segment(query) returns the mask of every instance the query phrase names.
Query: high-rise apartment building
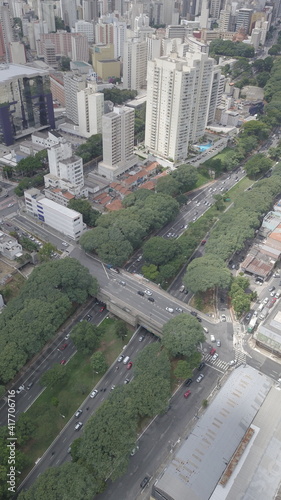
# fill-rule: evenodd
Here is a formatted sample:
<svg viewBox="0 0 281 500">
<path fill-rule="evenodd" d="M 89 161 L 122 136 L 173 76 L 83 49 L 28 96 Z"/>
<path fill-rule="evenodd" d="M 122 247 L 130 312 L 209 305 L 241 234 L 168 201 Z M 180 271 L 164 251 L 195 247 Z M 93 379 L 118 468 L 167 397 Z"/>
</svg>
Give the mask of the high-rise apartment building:
<svg viewBox="0 0 281 500">
<path fill-rule="evenodd" d="M 81 61 L 88 62 L 89 58 L 89 47 L 87 37 L 85 34 L 79 33 L 72 33 L 71 36 L 72 61 Z"/>
<path fill-rule="evenodd" d="M 95 40 L 96 44 L 113 44 L 114 36 L 114 30 L 113 23 L 104 23 L 100 21 L 95 26 Z"/>
<path fill-rule="evenodd" d="M 77 94 L 78 110 L 79 132 L 86 137 L 97 134 L 102 133 L 102 117 L 104 113 L 104 94 L 96 91 L 96 84 L 88 83 L 88 86 Z"/>
<path fill-rule="evenodd" d="M 92 22 L 88 22 L 83 20 L 80 20 L 75 23 L 75 32 L 77 33 L 81 33 L 87 36 L 88 43 L 93 43 L 94 41 L 94 25 Z"/>
<path fill-rule="evenodd" d="M 76 186 L 83 187 L 84 185 L 83 167 L 83 163 L 82 159 L 74 154 L 73 156 L 71 143 L 69 143 L 64 140 L 48 148 L 48 157 L 50 173 L 46 177 L 50 175 L 57 178 L 67 181 Z"/>
<path fill-rule="evenodd" d="M 75 1 L 65 0 L 60 0 L 61 8 L 62 19 L 63 19 L 66 26 L 69 26 L 70 29 L 74 27 L 75 23 L 77 20 L 77 16 L 76 3 Z"/>
<path fill-rule="evenodd" d="M 38 7 L 39 20 L 46 21 L 48 28 L 48 32 L 56 32 L 55 19 L 54 1 L 49 1 L 43 0 L 45 1 L 40 1 Z"/>
<path fill-rule="evenodd" d="M 221 1 L 223 0 L 210 0 L 210 16 L 215 19 L 219 19 L 221 7 Z"/>
<path fill-rule="evenodd" d="M 103 155 L 103 161 L 99 163 L 98 170 L 99 174 L 102 175 L 111 180 L 115 180 L 124 172 L 136 165 L 137 159 L 134 153 L 134 109 L 125 106 L 121 107 L 115 107 L 113 112 L 103 115 L 102 120 Z"/>
<path fill-rule="evenodd" d="M 12 15 L 8 3 L 1 2 L 0 9 L 0 15 L 1 37 L 4 43 L 4 47 L 2 48 L 2 52 L 4 48 L 5 56 L 5 62 L 12 62 L 11 59 L 9 52 L 9 44 L 14 41 L 14 36 L 12 26 Z"/>
<path fill-rule="evenodd" d="M 123 73 L 123 89 L 139 90 L 146 86 L 147 62 L 147 45 L 146 41 L 140 41 L 135 38 L 126 42 L 124 46 Z"/>
<path fill-rule="evenodd" d="M 81 90 L 86 89 L 86 75 L 80 76 L 82 75 L 77 75 L 71 72 L 65 72 L 64 75 L 64 83 L 65 97 L 66 113 L 67 117 L 72 120 L 74 124 L 78 125 L 78 114 L 77 93 Z"/>
<path fill-rule="evenodd" d="M 214 70 L 211 90 L 209 107 L 208 114 L 207 123 L 209 124 L 213 122 L 215 118 L 215 114 L 217 106 L 221 104 L 222 95 L 224 90 L 225 81 L 225 77 L 221 73 L 220 68 L 216 67 Z"/>
<path fill-rule="evenodd" d="M 94 21 L 96 22 L 99 16 L 99 4 L 98 0 L 82 0 L 83 18 L 85 21 L 89 22 Z"/>
<path fill-rule="evenodd" d="M 147 103 L 145 135 L 145 146 L 153 153 L 159 156 L 176 162 L 185 160 L 187 157 L 189 141 L 194 142 L 203 136 L 207 122 L 213 76 L 214 60 L 210 58 L 205 53 L 186 54 L 186 57 L 180 57 L 175 53 L 148 62 L 147 83 Z"/>
<path fill-rule="evenodd" d="M 113 24 L 113 35 L 114 55 L 114 59 L 122 58 L 123 60 L 124 50 L 124 45 L 127 40 L 127 26 L 125 22 L 123 22 L 116 20 Z"/>
</svg>

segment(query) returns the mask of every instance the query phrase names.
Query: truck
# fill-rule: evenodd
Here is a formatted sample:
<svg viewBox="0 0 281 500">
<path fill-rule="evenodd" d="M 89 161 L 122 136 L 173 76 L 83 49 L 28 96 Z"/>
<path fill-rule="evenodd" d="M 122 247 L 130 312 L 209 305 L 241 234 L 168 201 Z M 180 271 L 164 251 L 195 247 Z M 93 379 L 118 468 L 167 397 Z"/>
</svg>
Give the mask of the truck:
<svg viewBox="0 0 281 500">
<path fill-rule="evenodd" d="M 250 321 L 248 325 L 247 331 L 249 332 L 247 333 L 252 333 L 256 325 L 257 321 L 257 316 L 253 316 Z"/>
</svg>

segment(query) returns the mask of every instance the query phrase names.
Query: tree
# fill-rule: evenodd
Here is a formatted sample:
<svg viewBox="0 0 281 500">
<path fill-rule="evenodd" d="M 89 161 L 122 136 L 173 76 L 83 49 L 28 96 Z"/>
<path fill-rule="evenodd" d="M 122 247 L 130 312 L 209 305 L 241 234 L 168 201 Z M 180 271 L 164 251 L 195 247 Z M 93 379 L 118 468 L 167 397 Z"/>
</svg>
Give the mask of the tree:
<svg viewBox="0 0 281 500">
<path fill-rule="evenodd" d="M 87 321 L 82 321 L 77 323 L 72 330 L 71 334 L 71 338 L 78 351 L 84 355 L 88 355 L 92 353 L 99 345 L 100 341 L 100 334 L 97 326 L 92 324 Z"/>
<path fill-rule="evenodd" d="M 133 248 L 129 241 L 125 239 L 121 231 L 115 227 L 107 229 L 101 227 L 97 227 L 92 230 L 82 235 L 80 239 L 80 243 L 83 249 L 88 252 L 94 250 L 103 261 L 114 266 L 122 266 L 124 262 L 126 262 L 133 251 Z"/>
<path fill-rule="evenodd" d="M 180 186 L 180 192 L 183 193 L 189 191 L 194 188 L 198 179 L 198 173 L 197 169 L 193 166 L 185 164 L 184 164 L 180 166 L 170 174 L 179 184 Z"/>
<path fill-rule="evenodd" d="M 193 316 L 189 314 L 182 314 L 168 321 L 163 327 L 162 334 L 163 332 L 162 343 L 163 345 L 172 356 L 180 356 L 191 357 L 196 350 L 199 344 L 205 340 L 203 328 Z"/>
<path fill-rule="evenodd" d="M 70 64 L 71 60 L 70 58 L 65 56 L 61 56 L 59 66 L 61 71 L 70 71 Z"/>
<path fill-rule="evenodd" d="M 263 88 L 266 84 L 270 77 L 270 76 L 268 72 L 262 72 L 256 76 L 256 80 L 258 84 L 258 86 Z"/>
<path fill-rule="evenodd" d="M 92 417 L 87 423 L 81 438 L 79 449 L 75 452 L 78 457 L 78 463 L 84 466 L 90 476 L 97 477 L 100 481 L 104 481 L 108 479 L 114 480 L 126 471 L 131 450 L 135 447 L 136 438 L 137 422 L 134 402 L 129 395 L 128 387 L 122 386 L 116 387 L 111 395 L 97 410 Z"/>
<path fill-rule="evenodd" d="M 115 105 L 122 104 L 126 102 L 135 98 L 137 94 L 137 91 L 133 90 L 123 89 L 113 88 L 111 89 L 105 89 L 103 90 L 104 96 L 104 100 L 108 100 L 112 101 Z"/>
<path fill-rule="evenodd" d="M 220 194 L 218 194 L 213 196 L 213 197 L 216 201 L 215 202 L 215 206 L 218 211 L 223 211 L 225 209 L 224 200 L 223 196 Z"/>
<path fill-rule="evenodd" d="M 17 439 L 19 444 L 22 445 L 26 443 L 32 436 L 34 434 L 35 426 L 33 419 L 25 413 L 21 413 L 18 418 L 17 423 Z"/>
<path fill-rule="evenodd" d="M 120 320 L 115 323 L 115 333 L 117 337 L 122 339 L 123 341 L 125 338 L 128 334 L 128 330 L 125 322 Z"/>
<path fill-rule="evenodd" d="M 191 377 L 192 373 L 192 371 L 191 371 L 188 363 L 184 360 L 179 360 L 174 371 L 174 374 L 177 379 L 181 379 L 182 380 Z"/>
<path fill-rule="evenodd" d="M 159 277 L 159 272 L 156 265 L 152 264 L 150 265 L 144 265 L 142 268 L 142 272 L 144 277 L 152 281 L 157 281 L 158 275 Z"/>
<path fill-rule="evenodd" d="M 130 394 L 134 401 L 134 407 L 139 417 L 148 416 L 152 417 L 166 408 L 170 394 L 171 389 L 170 384 L 170 363 L 166 352 L 162 350 L 157 342 L 144 348 L 137 357 L 133 367 L 135 377 L 129 388 Z"/>
<path fill-rule="evenodd" d="M 52 253 L 55 252 L 56 248 L 55 246 L 48 242 L 43 245 L 42 248 L 39 249 L 38 254 L 39 259 L 41 262 L 45 262 L 51 260 L 52 256 Z"/>
<path fill-rule="evenodd" d="M 93 135 L 87 139 L 85 143 L 81 144 L 76 150 L 76 154 L 82 158 L 83 162 L 83 163 L 87 163 L 91 161 L 91 160 L 101 156 L 102 154 L 102 135 L 100 134 L 95 134 L 97 135 Z"/>
<path fill-rule="evenodd" d="M 256 178 L 259 174 L 266 172 L 272 165 L 272 161 L 261 153 L 258 153 L 251 158 L 247 161 L 244 167 L 246 172 L 248 176 L 252 178 Z"/>
<path fill-rule="evenodd" d="M 48 500 L 72 498 L 76 500 L 90 500 L 100 492 L 102 491 L 103 487 L 102 483 L 96 480 L 94 476 L 85 468 L 77 463 L 68 462 L 58 467 L 51 467 L 41 474 L 40 475 L 28 491 L 22 491 L 17 498 L 20 500 L 28 500 L 41 499 Z"/>
<path fill-rule="evenodd" d="M 55 364 L 53 367 L 48 370 L 41 376 L 40 381 L 41 385 L 44 386 L 52 386 L 58 384 L 62 384 L 63 382 L 66 378 L 66 370 L 65 366 L 59 364 Z"/>
<path fill-rule="evenodd" d="M 81 198 L 82 199 L 74 199 L 70 200 L 68 204 L 68 208 L 72 209 L 82 214 L 83 216 L 83 222 L 89 226 L 92 227 L 96 226 L 97 219 L 99 218 L 101 214 L 96 210 L 93 209 L 89 201 L 85 199 Z"/>
<path fill-rule="evenodd" d="M 156 265 L 156 266 L 163 265 L 171 260 L 177 256 L 180 252 L 180 247 L 178 241 L 164 239 L 161 237 L 152 237 L 144 244 L 143 249 L 143 257 L 148 263 Z"/>
<path fill-rule="evenodd" d="M 91 357 L 91 365 L 94 371 L 95 372 L 99 374 L 103 374 L 107 371 L 108 367 L 108 364 L 105 357 L 104 353 L 97 351 Z"/>
<path fill-rule="evenodd" d="M 208 290 L 217 287 L 228 289 L 231 283 L 232 276 L 230 270 L 225 265 L 222 259 L 213 255 L 209 255 L 207 254 L 192 261 L 188 266 L 187 271 L 183 279 L 183 283 L 187 289 L 192 291 L 194 293 L 207 291 Z"/>
<path fill-rule="evenodd" d="M 180 191 L 180 183 L 174 178 L 170 175 L 166 175 L 168 176 L 162 177 L 160 178 L 157 183 L 156 189 L 158 193 L 161 193 L 169 195 L 173 197 L 177 195 Z"/>
<path fill-rule="evenodd" d="M 241 135 L 242 138 L 253 135 L 257 137 L 258 137 L 259 140 L 265 140 L 268 138 L 270 130 L 269 129 L 266 124 L 256 120 L 251 120 L 245 123 L 244 123 L 242 128 Z"/>
</svg>

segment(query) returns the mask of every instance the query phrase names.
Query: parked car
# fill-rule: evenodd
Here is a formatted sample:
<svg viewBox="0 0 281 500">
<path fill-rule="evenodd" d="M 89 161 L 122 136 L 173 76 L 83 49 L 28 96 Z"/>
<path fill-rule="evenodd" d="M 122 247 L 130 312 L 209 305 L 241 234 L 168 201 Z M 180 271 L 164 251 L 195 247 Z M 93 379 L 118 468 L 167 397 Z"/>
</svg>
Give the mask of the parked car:
<svg viewBox="0 0 281 500">
<path fill-rule="evenodd" d="M 185 288 L 184 284 L 183 286 L 182 284 L 179 289 L 180 292 L 184 292 Z"/>
<path fill-rule="evenodd" d="M 191 392 L 190 390 L 186 391 L 184 394 L 184 398 L 188 398 L 190 396 Z"/>
<path fill-rule="evenodd" d="M 193 381 L 192 378 L 188 378 L 185 382 L 184 384 L 185 386 L 189 386 L 192 382 Z"/>
<path fill-rule="evenodd" d="M 199 384 L 201 381 L 204 377 L 205 376 L 201 373 L 197 378 L 196 380 Z"/>
<path fill-rule="evenodd" d="M 270 291 L 268 292 L 271 292 L 275 290 L 277 288 L 275 286 L 271 286 L 268 290 Z"/>
<path fill-rule="evenodd" d="M 206 365 L 206 363 L 205 362 L 201 362 L 199 366 L 198 367 L 198 371 L 202 370 Z"/>
</svg>

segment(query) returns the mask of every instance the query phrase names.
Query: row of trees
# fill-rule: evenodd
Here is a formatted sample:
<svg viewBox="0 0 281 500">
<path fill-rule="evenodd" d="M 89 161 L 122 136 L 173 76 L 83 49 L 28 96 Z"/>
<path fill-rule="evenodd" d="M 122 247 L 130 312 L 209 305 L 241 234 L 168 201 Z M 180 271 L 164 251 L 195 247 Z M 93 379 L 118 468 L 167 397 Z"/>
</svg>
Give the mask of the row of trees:
<svg viewBox="0 0 281 500">
<path fill-rule="evenodd" d="M 280 87 L 281 73 L 281 60 L 278 58 L 276 58 L 270 74 L 270 77 L 266 84 L 264 88 L 264 96 L 267 103 L 265 107 L 265 114 L 262 118 L 263 121 L 268 124 L 268 126 L 272 127 L 280 125 L 281 121 L 281 91 Z"/>
<path fill-rule="evenodd" d="M 221 55 L 232 57 L 241 57 L 250 58 L 254 57 L 254 50 L 253 46 L 245 44 L 241 42 L 234 42 L 230 40 L 224 40 L 218 39 L 212 41 L 210 45 L 210 56 L 215 57 Z"/>
<path fill-rule="evenodd" d="M 198 180 L 198 170 L 194 167 L 187 164 L 183 164 L 166 176 L 162 177 L 158 180 L 156 189 L 157 193 L 161 193 L 175 197 L 182 194 L 186 193 L 194 188 Z"/>
<path fill-rule="evenodd" d="M 163 329 L 162 345 L 155 343 L 144 348 L 137 358 L 133 365 L 134 378 L 129 385 L 118 386 L 110 396 L 87 422 L 82 436 L 72 443 L 71 452 L 73 461 L 69 464 L 49 469 L 39 477 L 30 490 L 19 495 L 19 500 L 30 500 L 42 496 L 47 500 L 61 495 L 73 498 L 73 491 L 77 500 L 90 499 L 99 492 L 103 491 L 108 479 L 114 480 L 126 471 L 131 451 L 136 445 L 138 427 L 143 418 L 150 418 L 166 410 L 171 391 L 171 368 L 169 356 L 178 358 L 178 377 L 182 378 L 191 375 L 194 368 L 200 360 L 200 355 L 197 350 L 198 344 L 204 340 L 203 328 L 193 316 L 187 314 L 183 314 L 167 322 Z M 87 478 L 85 485 L 79 480 Z"/>
<path fill-rule="evenodd" d="M 57 330 L 70 314 L 73 308 L 73 304 L 83 304 L 89 295 L 96 296 L 98 289 L 97 280 L 90 275 L 89 271 L 76 260 L 69 258 L 56 261 L 47 262 L 36 268 L 15 299 L 9 302 L 0 317 L 0 348 L 1 352 L 0 365 L 0 382 L 5 384 L 12 379 L 15 375 L 33 355 L 39 352 L 49 339 L 51 339 Z"/>
<path fill-rule="evenodd" d="M 84 164 L 102 155 L 102 135 L 100 134 L 95 134 L 97 135 L 93 135 L 87 139 L 85 143 L 81 144 L 76 150 L 76 154 L 82 158 Z"/>
<path fill-rule="evenodd" d="M 96 220 L 97 227 L 87 232 L 80 238 L 80 242 L 84 250 L 88 252 L 95 252 L 105 262 L 117 266 L 123 265 L 135 249 L 139 247 L 143 239 L 152 231 L 160 228 L 167 223 L 175 218 L 179 210 L 179 204 L 172 197 L 161 194 L 156 194 L 144 189 L 135 192 L 127 196 L 123 201 L 125 209 L 104 215 Z"/>
<path fill-rule="evenodd" d="M 220 221 L 211 231 L 208 241 L 205 247 L 205 255 L 191 262 L 183 279 L 184 286 L 193 292 L 204 292 L 209 289 L 217 287 L 224 288 L 229 288 L 232 282 L 231 274 L 225 263 L 229 260 L 234 253 L 241 251 L 244 247 L 246 241 L 254 237 L 256 229 L 260 227 L 263 214 L 269 210 L 276 195 L 280 192 L 281 186 L 281 165 L 277 165 L 271 177 L 262 180 L 255 184 L 252 189 L 241 194 L 237 199 L 234 205 L 225 213 L 221 216 Z M 234 308 L 239 314 L 249 309 L 250 299 L 245 296 L 244 291 L 248 283 L 240 282 L 238 287 L 237 282 L 232 290 Z"/>
</svg>

